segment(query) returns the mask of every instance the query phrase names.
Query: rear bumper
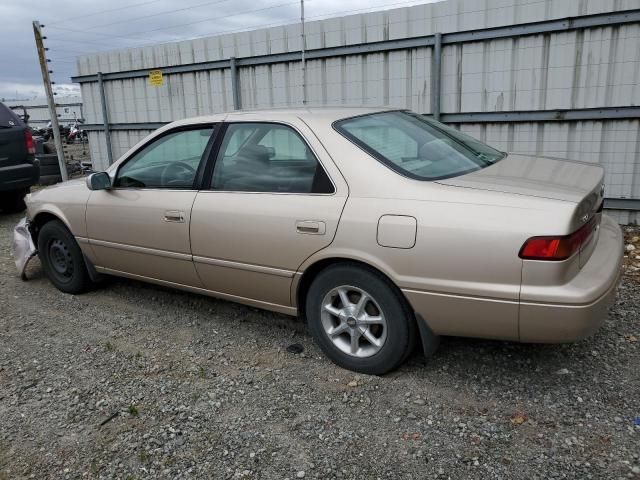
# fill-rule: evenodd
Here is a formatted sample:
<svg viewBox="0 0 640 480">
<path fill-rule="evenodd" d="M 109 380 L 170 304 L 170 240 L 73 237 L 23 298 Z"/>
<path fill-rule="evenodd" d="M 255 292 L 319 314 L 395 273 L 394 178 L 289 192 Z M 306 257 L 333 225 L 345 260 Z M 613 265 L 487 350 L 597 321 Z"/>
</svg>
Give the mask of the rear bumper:
<svg viewBox="0 0 640 480">
<path fill-rule="evenodd" d="M 519 337 L 522 342 L 556 343 L 576 341 L 588 336 L 598 329 L 606 318 L 608 309 L 615 299 L 615 293 L 622 271 L 623 245 L 623 234 L 616 222 L 603 214 L 598 241 L 590 258 L 575 277 L 566 285 L 544 287 L 549 289 L 549 298 L 562 297 L 562 302 L 527 302 L 527 287 L 523 285 L 521 295 L 519 318 Z M 536 288 L 536 296 L 540 296 L 540 289 Z"/>
<path fill-rule="evenodd" d="M 16 191 L 25 189 L 37 183 L 39 179 L 40 172 L 39 163 L 36 159 L 33 163 L 26 163 L 4 167 L 0 168 L 0 192 Z"/>
</svg>

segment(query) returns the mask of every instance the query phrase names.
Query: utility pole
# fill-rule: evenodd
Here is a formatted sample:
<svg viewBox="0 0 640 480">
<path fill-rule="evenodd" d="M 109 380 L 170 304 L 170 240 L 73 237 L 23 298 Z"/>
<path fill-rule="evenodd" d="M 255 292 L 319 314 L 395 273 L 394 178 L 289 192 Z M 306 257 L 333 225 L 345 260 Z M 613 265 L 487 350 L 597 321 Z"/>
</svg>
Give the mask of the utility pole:
<svg viewBox="0 0 640 480">
<path fill-rule="evenodd" d="M 40 23 L 37 21 L 33 21 L 33 27 L 35 39 L 43 80 L 48 105 L 58 161 L 62 180 L 67 182 L 68 176 L 62 142 L 60 134 L 59 126 L 54 95 L 50 79 L 46 55 L 46 50 L 44 46 Z"/>
<path fill-rule="evenodd" d="M 306 73 L 305 50 L 305 29 L 304 6 L 304 0 L 301 0 L 301 56 L 302 78 L 302 102 L 304 106 L 306 103 Z"/>
</svg>

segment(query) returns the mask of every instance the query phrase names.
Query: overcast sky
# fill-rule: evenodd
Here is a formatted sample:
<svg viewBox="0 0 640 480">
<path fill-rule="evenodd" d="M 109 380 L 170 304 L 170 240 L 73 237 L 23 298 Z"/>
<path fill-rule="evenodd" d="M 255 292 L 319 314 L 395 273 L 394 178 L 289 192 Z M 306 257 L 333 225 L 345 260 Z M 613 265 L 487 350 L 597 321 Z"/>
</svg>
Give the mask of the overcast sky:
<svg viewBox="0 0 640 480">
<path fill-rule="evenodd" d="M 26 99 L 43 95 L 42 82 L 34 42 L 32 21 L 37 20 L 44 24 L 45 44 L 49 49 L 50 66 L 59 95 L 79 92 L 78 86 L 70 83 L 70 77 L 75 74 L 75 55 L 212 35 L 220 32 L 250 29 L 296 22 L 300 14 L 299 4 L 294 0 L 113 0 L 107 2 L 92 0 L 0 0 L 0 99 Z M 311 20 L 321 17 L 378 10 L 431 2 L 436 0 L 305 0 L 305 16 Z"/>
</svg>

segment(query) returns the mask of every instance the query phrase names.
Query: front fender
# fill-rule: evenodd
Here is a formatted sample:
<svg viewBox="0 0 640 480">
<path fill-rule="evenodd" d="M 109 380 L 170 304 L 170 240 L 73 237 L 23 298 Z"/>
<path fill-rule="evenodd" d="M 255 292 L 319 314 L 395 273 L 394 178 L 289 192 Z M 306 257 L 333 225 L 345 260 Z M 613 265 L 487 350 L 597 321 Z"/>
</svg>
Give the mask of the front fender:
<svg viewBox="0 0 640 480">
<path fill-rule="evenodd" d="M 85 179 L 81 178 L 52 186 L 36 192 L 27 196 L 26 200 L 28 217 L 33 224 L 38 225 L 40 216 L 52 216 L 63 222 L 72 234 L 77 237 L 87 237 L 85 213 L 87 202 L 91 192 L 86 186 Z"/>
</svg>

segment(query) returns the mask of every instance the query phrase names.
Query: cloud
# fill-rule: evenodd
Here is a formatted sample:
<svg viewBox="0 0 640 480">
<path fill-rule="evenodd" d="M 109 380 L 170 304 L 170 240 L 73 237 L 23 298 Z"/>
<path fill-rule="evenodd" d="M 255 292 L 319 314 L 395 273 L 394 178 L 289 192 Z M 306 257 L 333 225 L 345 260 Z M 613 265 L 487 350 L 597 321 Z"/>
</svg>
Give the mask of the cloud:
<svg viewBox="0 0 640 480">
<path fill-rule="evenodd" d="M 0 81 L 0 99 L 15 99 L 26 100 L 45 96 L 44 89 L 42 83 L 12 82 L 6 82 Z M 80 89 L 78 85 L 72 84 L 57 84 L 52 87 L 54 91 L 58 96 L 80 95 Z"/>
</svg>

